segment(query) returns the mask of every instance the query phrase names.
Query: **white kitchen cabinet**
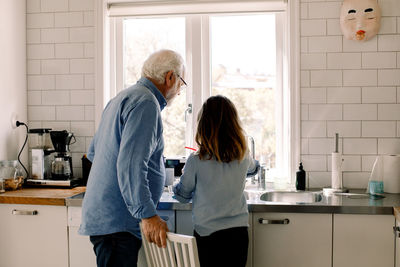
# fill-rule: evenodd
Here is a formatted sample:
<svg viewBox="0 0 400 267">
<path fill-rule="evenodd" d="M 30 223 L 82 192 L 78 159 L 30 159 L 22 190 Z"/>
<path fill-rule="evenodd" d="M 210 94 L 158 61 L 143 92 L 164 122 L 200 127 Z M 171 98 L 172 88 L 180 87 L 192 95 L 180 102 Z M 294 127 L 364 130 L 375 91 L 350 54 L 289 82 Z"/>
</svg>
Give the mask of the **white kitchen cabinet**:
<svg viewBox="0 0 400 267">
<path fill-rule="evenodd" d="M 67 222 L 67 208 L 62 206 L 32 205 L 0 204 L 0 235 L 1 239 L 0 246 L 0 266 L 11 267 L 68 267 L 68 245 Z"/>
<path fill-rule="evenodd" d="M 333 233 L 333 267 L 352 267 L 357 266 L 370 267 L 390 267 L 394 266 L 394 242 L 393 227 L 395 224 L 395 219 L 393 215 L 364 215 L 342 214 L 334 214 Z"/>
<path fill-rule="evenodd" d="M 253 244 L 252 248 L 253 252 L 253 267 L 331 267 L 332 238 L 332 214 L 289 213 L 253 213 Z M 363 266 L 361 265 L 352 265 L 355 266 Z"/>
</svg>

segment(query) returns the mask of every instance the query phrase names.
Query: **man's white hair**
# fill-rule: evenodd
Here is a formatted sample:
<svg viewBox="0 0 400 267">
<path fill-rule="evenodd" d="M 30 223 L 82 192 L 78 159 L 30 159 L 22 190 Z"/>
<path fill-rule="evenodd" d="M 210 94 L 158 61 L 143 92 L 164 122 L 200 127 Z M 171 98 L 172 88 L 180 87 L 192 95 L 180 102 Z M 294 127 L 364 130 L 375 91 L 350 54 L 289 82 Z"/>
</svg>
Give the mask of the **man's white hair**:
<svg viewBox="0 0 400 267">
<path fill-rule="evenodd" d="M 154 79 L 158 83 L 163 84 L 165 81 L 165 75 L 168 71 L 172 71 L 176 74 L 182 77 L 182 73 L 185 67 L 183 59 L 180 54 L 171 50 L 167 50 L 163 49 L 165 50 L 160 50 L 150 55 L 146 60 L 143 65 L 141 75 L 144 77 Z"/>
</svg>

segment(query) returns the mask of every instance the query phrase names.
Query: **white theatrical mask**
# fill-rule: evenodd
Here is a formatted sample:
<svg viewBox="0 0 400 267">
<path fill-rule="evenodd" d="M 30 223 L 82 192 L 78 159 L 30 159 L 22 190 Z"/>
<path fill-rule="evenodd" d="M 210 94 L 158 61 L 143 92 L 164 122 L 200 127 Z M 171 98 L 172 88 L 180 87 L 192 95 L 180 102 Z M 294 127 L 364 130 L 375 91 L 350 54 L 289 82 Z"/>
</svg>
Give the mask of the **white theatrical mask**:
<svg viewBox="0 0 400 267">
<path fill-rule="evenodd" d="M 342 4 L 340 18 L 340 23 L 342 32 L 347 39 L 352 40 L 362 41 L 366 41 L 374 37 L 378 32 L 380 27 L 381 11 L 379 6 L 376 0 L 344 0 Z"/>
</svg>

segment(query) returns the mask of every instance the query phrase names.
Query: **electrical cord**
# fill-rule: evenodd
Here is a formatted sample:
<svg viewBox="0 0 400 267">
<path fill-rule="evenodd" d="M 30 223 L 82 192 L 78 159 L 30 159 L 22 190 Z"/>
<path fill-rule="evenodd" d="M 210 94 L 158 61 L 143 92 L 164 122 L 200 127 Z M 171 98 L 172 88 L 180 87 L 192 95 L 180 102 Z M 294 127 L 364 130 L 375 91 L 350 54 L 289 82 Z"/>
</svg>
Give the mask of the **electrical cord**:
<svg viewBox="0 0 400 267">
<path fill-rule="evenodd" d="M 29 130 L 27 125 L 24 122 L 16 121 L 16 126 L 18 127 L 22 125 L 24 125 L 26 128 L 26 137 L 23 145 L 20 151 L 19 150 L 18 158 L 17 156 L 18 161 L 21 165 L 25 171 L 27 176 L 26 178 L 29 178 L 29 173 L 23 164 L 20 159 L 20 156 L 27 142 L 28 138 L 28 134 Z"/>
</svg>

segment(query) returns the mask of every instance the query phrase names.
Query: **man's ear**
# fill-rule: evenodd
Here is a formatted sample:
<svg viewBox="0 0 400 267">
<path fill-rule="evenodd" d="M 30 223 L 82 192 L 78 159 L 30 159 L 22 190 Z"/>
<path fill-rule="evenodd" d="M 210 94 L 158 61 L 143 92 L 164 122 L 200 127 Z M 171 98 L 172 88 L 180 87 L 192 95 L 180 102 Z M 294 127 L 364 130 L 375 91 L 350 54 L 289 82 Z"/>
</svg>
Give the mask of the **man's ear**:
<svg viewBox="0 0 400 267">
<path fill-rule="evenodd" d="M 165 77 L 165 81 L 166 85 L 170 87 L 171 86 L 173 85 L 174 72 L 173 71 L 169 71 L 169 73 L 168 71 Z"/>
</svg>

